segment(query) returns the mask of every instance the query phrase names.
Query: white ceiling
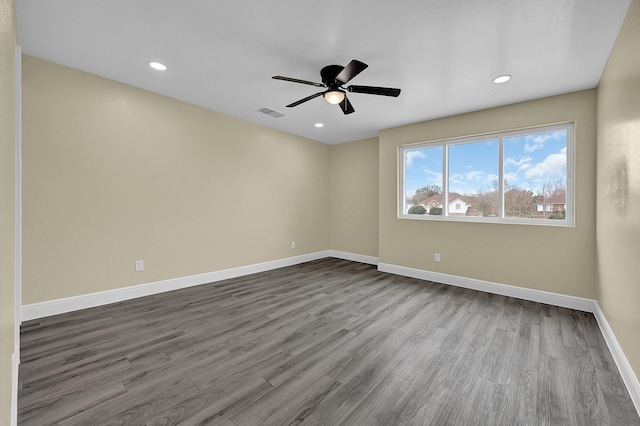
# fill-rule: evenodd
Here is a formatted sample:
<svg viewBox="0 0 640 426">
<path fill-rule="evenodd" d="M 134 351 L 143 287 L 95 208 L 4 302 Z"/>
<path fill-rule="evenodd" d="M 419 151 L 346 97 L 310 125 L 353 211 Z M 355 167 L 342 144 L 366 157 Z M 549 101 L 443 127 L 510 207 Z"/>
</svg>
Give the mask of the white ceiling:
<svg viewBox="0 0 640 426">
<path fill-rule="evenodd" d="M 515 102 L 596 87 L 631 0 L 354 0 L 342 1 L 258 0 L 242 1 L 220 0 L 62 0 L 56 1 L 16 0 L 18 41 L 26 54 L 119 81 L 266 126 L 330 144 L 376 136 L 381 129 Z M 284 106 L 318 91 L 316 87 L 270 79 L 274 74 L 320 82 L 319 69 L 328 64 L 346 65 L 352 58 L 365 62 L 370 67 L 349 82 L 358 85 L 389 86 L 403 89 L 398 98 L 353 93 L 348 96 L 357 112 L 344 116 L 338 106 L 330 105 L 320 97 L 291 109 Z M 493 76 L 512 74 L 512 81 L 500 85 L 492 83 Z M 264 107 L 286 114 L 276 119 L 256 111 Z M 149 68 L 150 61 L 160 61 L 169 67 L 164 73 Z M 322 129 L 314 128 L 316 121 L 326 124 Z"/>
</svg>

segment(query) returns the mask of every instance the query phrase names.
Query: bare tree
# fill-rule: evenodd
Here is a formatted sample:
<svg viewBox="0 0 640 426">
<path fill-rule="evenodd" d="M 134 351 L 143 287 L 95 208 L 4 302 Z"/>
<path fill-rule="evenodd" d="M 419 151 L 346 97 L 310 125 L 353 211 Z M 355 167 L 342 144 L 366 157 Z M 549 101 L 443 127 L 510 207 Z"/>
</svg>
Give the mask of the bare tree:
<svg viewBox="0 0 640 426">
<path fill-rule="evenodd" d="M 437 194 L 441 194 L 442 190 L 439 186 L 434 184 L 434 185 L 427 186 L 417 189 L 412 199 L 413 204 L 416 205 L 425 200 Z"/>
<path fill-rule="evenodd" d="M 534 194 L 532 188 L 527 189 L 505 184 L 504 202 L 505 210 L 505 215 L 511 217 L 532 217 L 534 213 L 536 204 Z"/>
</svg>

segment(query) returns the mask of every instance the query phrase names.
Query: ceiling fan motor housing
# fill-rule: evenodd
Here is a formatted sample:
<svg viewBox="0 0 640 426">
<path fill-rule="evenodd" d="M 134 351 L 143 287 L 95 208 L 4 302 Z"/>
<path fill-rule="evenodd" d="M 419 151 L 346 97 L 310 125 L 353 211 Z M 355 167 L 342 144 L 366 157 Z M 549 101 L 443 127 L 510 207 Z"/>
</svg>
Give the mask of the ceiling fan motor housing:
<svg viewBox="0 0 640 426">
<path fill-rule="evenodd" d="M 330 89 L 336 89 L 341 85 L 336 80 L 336 78 L 344 68 L 343 66 L 339 65 L 329 65 L 322 68 L 320 72 L 321 78 L 323 83 Z"/>
</svg>

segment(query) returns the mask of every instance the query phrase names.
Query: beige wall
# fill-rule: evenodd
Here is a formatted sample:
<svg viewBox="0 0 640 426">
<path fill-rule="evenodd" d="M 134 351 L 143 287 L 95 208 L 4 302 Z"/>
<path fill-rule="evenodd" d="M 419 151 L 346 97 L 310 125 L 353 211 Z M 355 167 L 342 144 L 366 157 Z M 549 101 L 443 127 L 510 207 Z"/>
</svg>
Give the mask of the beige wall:
<svg viewBox="0 0 640 426">
<path fill-rule="evenodd" d="M 24 250 L 23 304 L 28 304 L 273 260 L 328 249 L 329 162 L 330 146 L 287 134 L 25 55 L 23 61 L 23 194 Z M 134 260 L 144 260 L 145 271 L 134 273 Z M 297 249 L 290 249 L 294 239 Z"/>
<path fill-rule="evenodd" d="M 385 130 L 380 132 L 380 227 L 379 254 L 380 262 L 458 276 L 588 298 L 595 298 L 595 215 L 596 93 L 594 89 L 570 94 L 537 100 Z M 575 121 L 575 192 L 576 208 L 575 227 L 558 227 L 527 225 L 423 221 L 397 218 L 398 205 L 397 146 L 403 144 L 506 130 L 567 121 Z M 434 252 L 441 253 L 441 263 L 432 262 Z"/>
<path fill-rule="evenodd" d="M 14 342 L 14 326 L 15 250 L 15 122 L 16 117 L 15 98 L 15 60 L 16 50 L 14 4 L 13 0 L 0 0 L 0 424 L 8 425 L 10 421 L 12 394 L 12 357 Z"/>
<path fill-rule="evenodd" d="M 598 301 L 636 375 L 640 374 L 640 129 L 640 0 L 633 0 L 618 38 L 598 87 L 598 137 L 597 188 L 598 210 L 597 231 L 599 278 L 599 288 Z"/>
<path fill-rule="evenodd" d="M 330 207 L 329 212 L 330 228 L 330 248 L 335 250 L 376 257 L 378 254 L 378 137 L 331 146 L 330 159 Z"/>
</svg>

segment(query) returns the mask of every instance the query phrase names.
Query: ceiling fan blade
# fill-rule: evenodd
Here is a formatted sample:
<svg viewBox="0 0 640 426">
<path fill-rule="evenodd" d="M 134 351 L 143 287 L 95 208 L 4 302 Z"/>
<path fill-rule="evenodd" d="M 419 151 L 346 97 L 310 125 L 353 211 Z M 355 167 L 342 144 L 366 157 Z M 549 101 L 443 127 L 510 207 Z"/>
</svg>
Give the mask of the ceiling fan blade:
<svg viewBox="0 0 640 426">
<path fill-rule="evenodd" d="M 336 80 L 342 84 L 345 84 L 360 73 L 366 69 L 368 65 L 360 61 L 354 59 L 336 76 Z"/>
<path fill-rule="evenodd" d="M 356 93 L 361 93 L 377 95 L 389 96 L 396 97 L 400 95 L 401 89 L 384 87 L 366 86 L 356 85 L 352 85 L 346 88 L 349 92 Z"/>
<path fill-rule="evenodd" d="M 339 103 L 340 106 L 342 110 L 345 115 L 353 113 L 355 111 L 353 107 L 347 97 L 345 96 L 342 102 Z"/>
<path fill-rule="evenodd" d="M 324 92 L 319 92 L 299 100 L 288 105 L 285 106 L 287 107 L 294 107 L 308 101 L 317 97 L 321 96 Z"/>
<path fill-rule="evenodd" d="M 324 84 L 315 82 L 287 77 L 281 76 L 273 76 L 272 78 L 274 79 L 292 82 L 297 83 L 310 85 L 318 87 L 326 87 Z"/>
</svg>

